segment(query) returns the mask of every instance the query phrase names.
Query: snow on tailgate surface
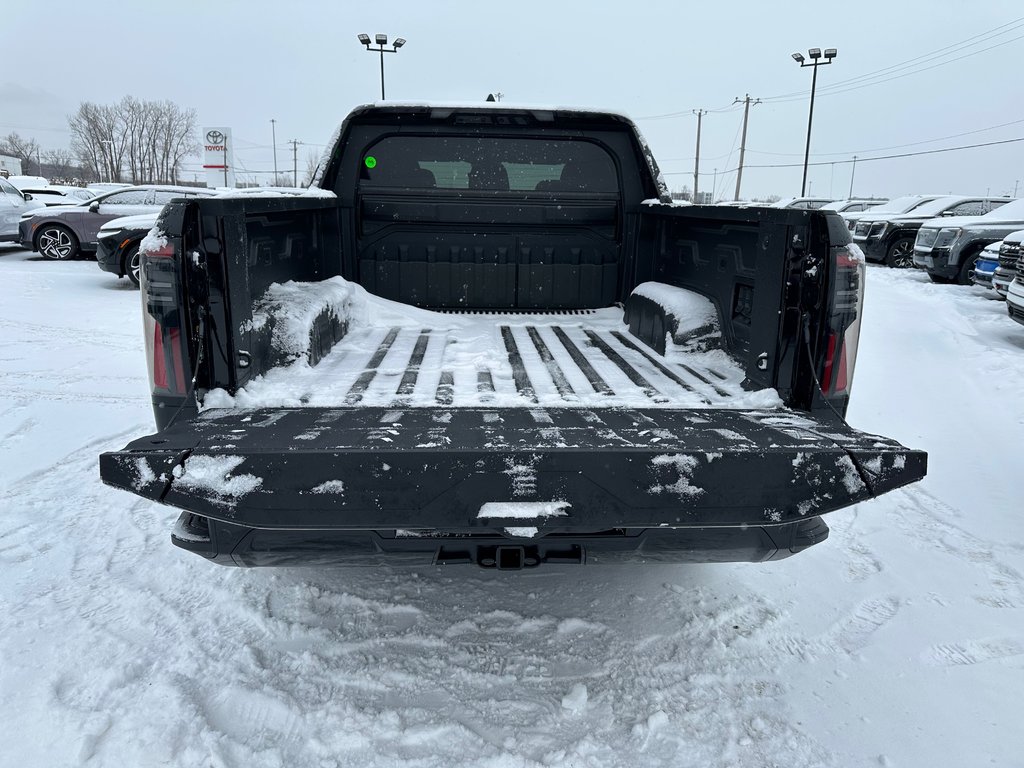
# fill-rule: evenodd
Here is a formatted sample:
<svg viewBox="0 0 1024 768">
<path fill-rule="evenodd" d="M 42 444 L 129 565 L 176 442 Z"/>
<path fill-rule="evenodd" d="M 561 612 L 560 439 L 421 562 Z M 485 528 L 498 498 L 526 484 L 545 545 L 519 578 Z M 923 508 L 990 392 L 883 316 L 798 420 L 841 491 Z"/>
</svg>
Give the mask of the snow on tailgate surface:
<svg viewBox="0 0 1024 768">
<path fill-rule="evenodd" d="M 95 458 L 153 430 L 137 292 L 87 262 L 32 262 L 29 253 L 0 246 L 0 715 L 5 725 L 0 765 L 207 768 L 451 768 L 592 768 L 850 768 L 1020 765 L 1019 707 L 1024 655 L 1024 566 L 1017 481 L 1024 408 L 1024 329 L 1007 318 L 1004 304 L 971 287 L 929 285 L 925 275 L 870 267 L 851 423 L 930 450 L 931 473 L 922 483 L 829 517 L 830 539 L 790 561 L 758 565 L 555 568 L 509 573 L 429 568 L 238 570 L 219 568 L 170 546 L 168 534 L 179 512 L 100 485 Z M 949 398 L 949 391 L 983 394 L 999 411 L 981 419 L 970 397 Z M 914 397 L 893 398 L 894 382 Z"/>
<path fill-rule="evenodd" d="M 746 392 L 741 385 L 746 375 L 738 363 L 721 350 L 696 351 L 670 344 L 664 359 L 629 334 L 618 308 L 547 314 L 448 314 L 419 309 L 371 295 L 359 286 L 337 277 L 322 282 L 274 284 L 256 306 L 251 324 L 258 329 L 274 318 L 273 345 L 296 362 L 273 369 L 234 394 L 217 389 L 205 395 L 204 408 L 238 408 L 360 405 L 392 407 L 462 406 L 525 407 L 533 405 L 571 407 L 764 408 L 782 405 L 774 389 Z M 648 282 L 647 289 L 681 317 L 680 330 L 714 327 L 714 308 L 704 297 Z M 310 366 L 305 358 L 312 321 L 326 311 L 349 326 L 349 332 L 317 366 Z"/>
</svg>

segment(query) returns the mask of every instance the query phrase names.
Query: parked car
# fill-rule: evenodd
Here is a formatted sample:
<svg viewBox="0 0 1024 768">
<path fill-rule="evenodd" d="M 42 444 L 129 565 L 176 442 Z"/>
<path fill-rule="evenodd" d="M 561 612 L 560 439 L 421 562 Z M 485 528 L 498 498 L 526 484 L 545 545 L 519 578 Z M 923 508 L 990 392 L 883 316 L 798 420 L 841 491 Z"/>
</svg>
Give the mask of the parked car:
<svg viewBox="0 0 1024 768">
<path fill-rule="evenodd" d="M 830 198 L 822 198 L 801 197 L 797 198 L 785 198 L 774 203 L 768 206 L 774 208 L 782 208 L 812 210 L 816 210 L 829 203 L 834 201 Z"/>
<path fill-rule="evenodd" d="M 133 285 L 139 286 L 139 244 L 156 224 L 158 213 L 145 214 L 122 217 L 109 221 L 101 226 L 97 234 L 97 245 L 96 258 L 100 269 L 115 274 L 119 277 L 127 276 Z"/>
<path fill-rule="evenodd" d="M 49 180 L 40 176 L 13 175 L 6 178 L 8 182 L 20 190 L 24 190 L 27 187 L 44 187 L 49 185 Z"/>
<path fill-rule="evenodd" d="M 863 212 L 841 214 L 851 232 L 855 231 L 855 226 L 860 219 L 868 216 L 895 215 L 908 213 L 916 207 L 943 196 L 935 194 L 917 194 L 895 198 L 882 205 Z"/>
<path fill-rule="evenodd" d="M 73 258 L 84 252 L 92 253 L 96 250 L 98 229 L 106 222 L 123 216 L 157 212 L 170 200 L 179 197 L 211 196 L 214 191 L 203 188 L 152 185 L 132 187 L 103 194 L 90 201 L 72 206 L 53 207 L 22 217 L 19 227 L 19 236 L 22 245 L 51 259 L 64 259 Z"/>
<path fill-rule="evenodd" d="M 901 214 L 892 214 L 869 212 L 859 218 L 855 227 L 853 237 L 869 261 L 885 263 L 890 267 L 903 268 L 913 267 L 914 244 L 917 231 L 926 221 L 938 217 L 967 216 L 982 216 L 1011 201 L 1014 198 L 991 198 L 971 196 L 951 195 L 934 199 L 914 207 L 911 211 Z"/>
<path fill-rule="evenodd" d="M 1024 239 L 1024 230 L 1018 230 L 1005 237 L 1000 245 L 999 252 L 998 265 L 993 274 L 993 287 L 999 296 L 1003 298 L 1007 297 L 1009 284 L 1015 279 L 1017 263 L 1021 253 L 1021 244 Z"/>
<path fill-rule="evenodd" d="M 1015 279 L 1007 286 L 1007 308 L 1009 316 L 1019 323 L 1024 324 L 1024 254 L 1018 258 L 1015 273 Z"/>
<path fill-rule="evenodd" d="M 1000 242 L 996 242 L 985 246 L 975 263 L 971 276 L 972 283 L 981 287 L 991 289 L 993 286 L 993 275 L 998 265 Z"/>
<path fill-rule="evenodd" d="M 99 268 L 121 277 L 127 277 L 135 287 L 139 286 L 139 272 L 140 266 L 139 247 L 143 239 L 156 224 L 158 213 L 149 213 L 113 219 L 102 225 L 98 231 L 96 256 Z M 253 187 L 242 189 L 226 189 L 209 190 L 218 197 L 293 196 L 302 195 L 306 191 L 300 188 L 270 187 Z"/>
<path fill-rule="evenodd" d="M 25 188 L 21 191 L 31 194 L 33 198 L 48 206 L 76 204 L 94 199 L 100 192 L 80 187 L 56 185 Z"/>
<path fill-rule="evenodd" d="M 19 238 L 19 223 L 23 214 L 45 207 L 42 203 L 34 199 L 33 195 L 24 193 L 5 179 L 0 178 L 0 242 L 17 242 Z"/>
<path fill-rule="evenodd" d="M 1024 200 L 1015 200 L 983 216 L 942 218 L 929 221 L 919 229 L 914 249 L 914 264 L 927 270 L 931 279 L 938 283 L 956 282 L 965 285 L 970 283 L 970 273 L 983 248 L 990 243 L 1000 241 L 1008 235 L 1024 227 Z"/>
</svg>

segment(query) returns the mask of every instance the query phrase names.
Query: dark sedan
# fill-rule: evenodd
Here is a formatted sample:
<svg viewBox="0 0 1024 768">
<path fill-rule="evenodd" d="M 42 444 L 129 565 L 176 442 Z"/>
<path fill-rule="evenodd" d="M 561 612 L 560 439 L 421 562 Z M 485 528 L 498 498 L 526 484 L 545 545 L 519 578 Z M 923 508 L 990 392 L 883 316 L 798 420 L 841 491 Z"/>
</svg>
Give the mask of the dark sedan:
<svg viewBox="0 0 1024 768">
<path fill-rule="evenodd" d="M 125 216 L 158 212 L 170 200 L 181 197 L 210 196 L 215 192 L 206 188 L 163 186 L 136 186 L 99 195 L 95 199 L 78 205 L 47 208 L 22 217 L 19 227 L 19 236 L 22 246 L 38 252 L 49 259 L 69 259 L 84 253 L 96 252 L 98 231 L 103 224 L 113 219 Z"/>
<path fill-rule="evenodd" d="M 122 217 L 109 221 L 99 229 L 97 240 L 98 245 L 96 255 L 99 268 L 120 277 L 127 276 L 133 285 L 138 286 L 140 265 L 139 246 L 147 234 L 156 224 L 158 213 Z"/>
</svg>

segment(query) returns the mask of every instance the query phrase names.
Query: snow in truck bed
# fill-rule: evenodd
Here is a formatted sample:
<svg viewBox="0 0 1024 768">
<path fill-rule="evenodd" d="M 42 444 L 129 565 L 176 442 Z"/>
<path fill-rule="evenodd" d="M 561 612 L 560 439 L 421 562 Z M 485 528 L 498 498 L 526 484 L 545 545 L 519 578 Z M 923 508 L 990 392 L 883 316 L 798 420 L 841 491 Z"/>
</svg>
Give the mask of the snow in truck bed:
<svg viewBox="0 0 1024 768">
<path fill-rule="evenodd" d="M 769 408 L 782 405 L 776 390 L 745 391 L 743 368 L 723 350 L 679 346 L 669 337 L 664 358 L 628 332 L 621 307 L 539 313 L 453 313 L 424 310 L 373 296 L 357 285 L 338 277 L 318 283 L 274 284 L 255 307 L 250 327 L 259 328 L 273 318 L 273 346 L 293 360 L 255 379 L 233 395 L 219 388 L 205 394 L 203 409 L 220 408 L 371 406 L 375 407 L 557 407 Z M 346 336 L 314 367 L 307 363 L 309 331 L 314 319 L 326 312 L 349 326 Z M 716 316 L 710 301 L 696 294 L 662 285 L 666 303 L 676 291 L 675 307 L 684 306 L 698 317 Z"/>
</svg>

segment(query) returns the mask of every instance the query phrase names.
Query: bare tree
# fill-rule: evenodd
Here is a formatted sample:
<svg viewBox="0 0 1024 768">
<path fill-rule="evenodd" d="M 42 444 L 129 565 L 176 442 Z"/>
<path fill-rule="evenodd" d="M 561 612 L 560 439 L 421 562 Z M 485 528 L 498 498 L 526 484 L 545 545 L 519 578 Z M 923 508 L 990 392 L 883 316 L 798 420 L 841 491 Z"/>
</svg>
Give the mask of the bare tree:
<svg viewBox="0 0 1024 768">
<path fill-rule="evenodd" d="M 74 164 L 75 156 L 70 150 L 61 148 L 49 150 L 43 153 L 42 157 L 49 166 L 50 170 L 52 176 L 65 178 L 69 176 Z"/>
<path fill-rule="evenodd" d="M 77 113 L 68 119 L 73 138 L 72 145 L 84 164 L 103 180 L 118 181 L 129 180 L 133 183 L 173 182 L 177 180 L 182 160 L 198 153 L 197 116 L 195 109 L 183 109 L 171 101 L 153 102 L 126 96 L 117 104 L 105 106 L 82 102 Z"/>
<path fill-rule="evenodd" d="M 39 175 L 40 169 L 39 157 L 40 147 L 35 139 L 23 138 L 15 131 L 0 140 L 0 154 L 4 154 L 21 160 L 23 172 L 28 175 Z"/>
<path fill-rule="evenodd" d="M 319 167 L 320 155 L 314 150 L 311 149 L 307 151 L 306 160 L 306 168 L 304 178 L 302 184 L 303 187 L 309 187 Z"/>
</svg>

